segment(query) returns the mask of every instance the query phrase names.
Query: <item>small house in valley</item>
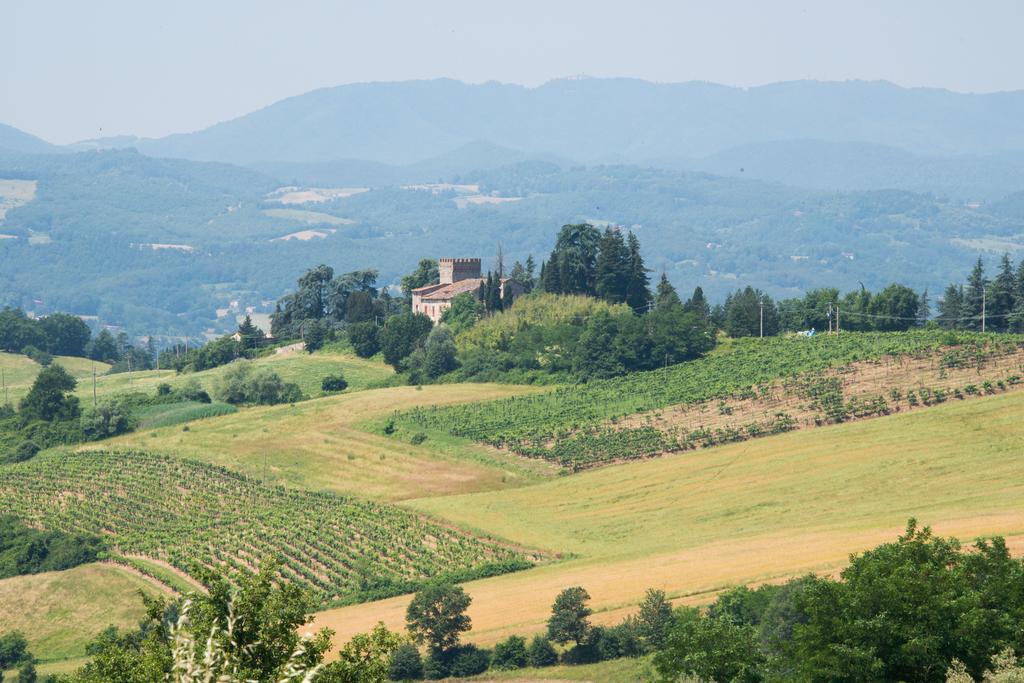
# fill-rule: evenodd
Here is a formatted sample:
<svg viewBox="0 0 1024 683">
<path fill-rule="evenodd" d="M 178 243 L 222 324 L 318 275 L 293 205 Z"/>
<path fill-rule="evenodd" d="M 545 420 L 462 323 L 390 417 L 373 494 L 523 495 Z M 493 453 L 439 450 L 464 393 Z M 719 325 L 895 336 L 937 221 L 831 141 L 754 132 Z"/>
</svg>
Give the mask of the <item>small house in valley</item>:
<svg viewBox="0 0 1024 683">
<path fill-rule="evenodd" d="M 426 315 L 435 323 L 439 322 L 445 310 L 451 307 L 453 299 L 460 294 L 469 293 L 479 297 L 486 280 L 481 274 L 481 260 L 477 258 L 442 258 L 438 260 L 439 283 L 418 288 L 412 290 L 412 312 Z M 513 299 L 523 292 L 521 286 L 507 278 L 500 278 L 500 291 L 503 301 L 510 294 Z"/>
</svg>

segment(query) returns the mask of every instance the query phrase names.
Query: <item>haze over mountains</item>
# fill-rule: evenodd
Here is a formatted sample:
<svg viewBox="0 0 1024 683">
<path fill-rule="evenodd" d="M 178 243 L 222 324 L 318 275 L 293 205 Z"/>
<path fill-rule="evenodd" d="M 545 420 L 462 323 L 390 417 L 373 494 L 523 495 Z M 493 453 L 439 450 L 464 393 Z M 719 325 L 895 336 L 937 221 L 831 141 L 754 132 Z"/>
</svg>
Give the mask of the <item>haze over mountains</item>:
<svg viewBox="0 0 1024 683">
<path fill-rule="evenodd" d="M 494 83 L 471 85 L 449 80 L 344 85 L 299 95 L 200 131 L 151 140 L 121 136 L 60 147 L 8 126 L 0 126 L 0 179 L 23 180 L 11 197 L 0 196 L 0 254 L 6 266 L 0 274 L 1 303 L 88 314 L 146 331 L 194 331 L 217 325 L 213 312 L 233 299 L 256 304 L 277 297 L 313 262 L 328 262 L 338 270 L 375 267 L 389 283 L 440 248 L 487 257 L 500 241 L 508 258 L 545 257 L 557 225 L 585 220 L 631 226 L 642 234 L 646 259 L 685 290 L 699 284 L 716 300 L 745 283 L 785 297 L 815 286 L 881 286 L 895 279 L 923 289 L 950 281 L 978 255 L 1024 248 L 1024 91 L 978 95 L 873 82 L 791 82 L 746 89 L 703 83 L 658 84 L 628 79 L 565 79 L 534 88 Z M 369 189 L 362 193 L 284 205 L 270 190 L 288 186 Z M 464 185 L 416 193 L 402 185 L 440 182 Z"/>
</svg>

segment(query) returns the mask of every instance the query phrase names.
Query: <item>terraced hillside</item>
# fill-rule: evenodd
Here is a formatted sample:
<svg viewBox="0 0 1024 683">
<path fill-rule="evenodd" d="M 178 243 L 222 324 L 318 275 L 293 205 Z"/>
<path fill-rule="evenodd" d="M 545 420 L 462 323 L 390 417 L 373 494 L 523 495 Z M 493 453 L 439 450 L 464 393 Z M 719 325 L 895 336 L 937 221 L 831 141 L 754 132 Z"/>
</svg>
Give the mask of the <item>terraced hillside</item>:
<svg viewBox="0 0 1024 683">
<path fill-rule="evenodd" d="M 828 336 L 738 340 L 726 351 L 667 368 L 486 403 L 423 407 L 397 414 L 396 420 L 406 431 L 431 430 L 474 439 L 524 455 L 547 459 L 575 470 L 613 461 L 730 442 L 795 429 L 802 419 L 812 422 L 840 422 L 857 417 L 888 414 L 900 409 L 1001 390 L 1020 383 L 1024 372 L 1024 337 L 938 331 L 915 331 L 903 334 L 863 333 Z M 890 378 L 892 383 L 876 394 L 845 396 L 842 375 L 857 371 L 854 366 L 901 366 Z M 735 401 L 761 402 L 736 416 L 747 420 L 702 420 L 710 405 L 728 415 Z M 663 421 L 659 410 L 671 406 L 700 414 L 693 420 Z M 904 363 L 924 365 L 929 372 L 903 373 Z M 647 412 L 647 420 L 632 417 Z M 952 372 L 961 386 L 949 380 Z"/>
<path fill-rule="evenodd" d="M 410 591 L 421 581 L 442 574 L 465 578 L 522 569 L 541 559 L 540 555 L 528 553 L 491 539 L 474 536 L 397 507 L 348 497 L 265 486 L 254 479 L 203 463 L 137 452 L 52 452 L 19 464 L 0 467 L 0 508 L 43 528 L 106 535 L 118 555 L 150 557 L 199 578 L 205 568 L 250 569 L 266 558 L 281 557 L 284 577 L 312 590 L 321 602 L 353 601 Z"/>
</svg>

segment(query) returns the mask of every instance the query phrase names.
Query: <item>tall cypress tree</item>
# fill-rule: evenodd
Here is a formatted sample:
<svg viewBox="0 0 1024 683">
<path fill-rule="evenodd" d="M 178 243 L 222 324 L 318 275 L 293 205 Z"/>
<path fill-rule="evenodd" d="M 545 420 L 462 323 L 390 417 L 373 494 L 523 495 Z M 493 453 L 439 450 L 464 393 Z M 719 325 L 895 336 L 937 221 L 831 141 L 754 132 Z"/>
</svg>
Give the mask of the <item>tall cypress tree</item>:
<svg viewBox="0 0 1024 683">
<path fill-rule="evenodd" d="M 1018 333 L 1024 332 L 1024 261 L 1023 259 L 1018 267 L 1015 279 L 1014 298 L 1014 305 L 1009 320 L 1008 328 L 1012 331 Z"/>
<path fill-rule="evenodd" d="M 598 245 L 598 254 L 595 267 L 595 292 L 597 296 L 612 303 L 621 303 L 626 302 L 632 274 L 631 269 L 630 254 L 620 231 L 606 228 Z"/>
<path fill-rule="evenodd" d="M 626 298 L 626 303 L 634 309 L 638 311 L 643 308 L 648 307 L 652 300 L 649 284 L 649 278 L 640 251 L 640 244 L 634 233 L 630 232 L 627 239 L 627 245 L 629 256 L 629 277 Z"/>
<path fill-rule="evenodd" d="M 502 305 L 500 294 L 500 278 L 493 276 L 489 270 L 486 282 L 486 296 L 485 307 L 488 312 L 501 311 Z"/>
<path fill-rule="evenodd" d="M 676 290 L 669 281 L 666 274 L 663 272 L 656 288 L 655 303 L 656 310 L 663 310 L 682 305 L 680 298 Z"/>
<path fill-rule="evenodd" d="M 980 255 L 968 280 L 966 288 L 963 293 L 963 301 L 961 310 L 962 326 L 967 329 L 974 330 L 980 330 L 982 326 L 981 318 L 985 305 L 987 280 L 984 275 L 984 266 Z"/>
<path fill-rule="evenodd" d="M 1016 279 L 1011 261 L 1008 254 L 1004 253 L 1000 263 L 999 271 L 990 286 L 987 299 L 987 314 L 991 316 L 990 328 L 995 331 L 1007 331 L 1009 323 L 1009 317 L 1014 308 Z"/>
<path fill-rule="evenodd" d="M 962 327 L 962 322 L 961 317 L 964 306 L 964 293 L 962 285 L 950 284 L 946 289 L 942 298 L 939 302 L 938 308 L 939 314 L 939 325 L 948 329 L 956 329 Z"/>
<path fill-rule="evenodd" d="M 925 326 L 931 317 L 931 310 L 929 296 L 927 287 L 920 296 L 918 305 L 917 326 Z"/>
<path fill-rule="evenodd" d="M 697 286 L 694 290 L 692 295 L 684 305 L 684 310 L 695 314 L 703 320 L 709 320 L 711 316 L 711 310 L 701 287 Z"/>
</svg>

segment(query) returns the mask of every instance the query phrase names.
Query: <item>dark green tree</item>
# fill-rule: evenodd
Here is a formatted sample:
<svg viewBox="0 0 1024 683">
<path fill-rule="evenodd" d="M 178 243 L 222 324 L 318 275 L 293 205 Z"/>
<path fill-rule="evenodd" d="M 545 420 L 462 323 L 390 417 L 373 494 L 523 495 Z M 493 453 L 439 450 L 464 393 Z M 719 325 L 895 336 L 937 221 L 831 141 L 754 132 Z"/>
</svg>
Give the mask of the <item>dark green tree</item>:
<svg viewBox="0 0 1024 683">
<path fill-rule="evenodd" d="M 595 264 L 595 295 L 612 303 L 625 303 L 629 292 L 631 273 L 630 253 L 620 230 L 608 227 L 604 232 L 598 243 L 598 253 Z"/>
<path fill-rule="evenodd" d="M 939 302 L 938 309 L 938 322 L 941 327 L 952 329 L 959 328 L 963 326 L 961 318 L 964 307 L 964 291 L 962 285 L 950 284 L 946 289 L 942 298 Z"/>
<path fill-rule="evenodd" d="M 447 326 L 442 324 L 434 327 L 427 336 L 424 348 L 424 370 L 429 378 L 436 378 L 457 368 L 456 349 L 452 332 Z"/>
<path fill-rule="evenodd" d="M 932 314 L 928 289 L 926 288 L 922 293 L 919 298 L 918 306 L 917 325 L 922 326 L 926 325 L 930 319 Z"/>
<path fill-rule="evenodd" d="M 88 353 L 89 358 L 99 361 L 109 363 L 113 363 L 119 359 L 119 355 L 116 342 L 113 336 L 108 330 L 104 328 L 98 333 L 89 346 Z"/>
<path fill-rule="evenodd" d="M 891 284 L 871 299 L 869 310 L 872 316 L 872 328 L 883 331 L 904 331 L 917 324 L 919 317 L 920 296 L 913 290 L 900 284 Z"/>
<path fill-rule="evenodd" d="M 542 667 L 551 666 L 557 663 L 558 657 L 556 650 L 548 639 L 540 635 L 537 635 L 531 640 L 528 651 L 528 662 L 531 667 Z"/>
<path fill-rule="evenodd" d="M 369 358 L 376 354 L 380 349 L 379 336 L 379 329 L 374 322 L 364 322 L 351 325 L 347 328 L 347 333 L 351 344 L 357 355 L 363 358 Z"/>
<path fill-rule="evenodd" d="M 655 589 L 648 589 L 642 602 L 637 617 L 637 628 L 638 634 L 648 651 L 653 651 L 661 648 L 664 644 L 668 634 L 674 623 L 673 611 L 664 591 Z"/>
<path fill-rule="evenodd" d="M 1008 327 L 1010 331 L 1017 333 L 1024 332 L 1024 258 L 1018 266 L 1015 279 L 1014 300 L 1014 306 L 1009 319 Z"/>
<path fill-rule="evenodd" d="M 76 379 L 59 364 L 54 364 L 39 372 L 29 392 L 19 403 L 19 414 L 24 424 L 37 419 L 49 422 L 79 418 L 79 399 L 71 394 L 77 386 Z"/>
<path fill-rule="evenodd" d="M 590 597 L 585 589 L 577 586 L 564 589 L 556 598 L 552 606 L 552 613 L 547 624 L 547 634 L 550 639 L 558 643 L 562 644 L 572 641 L 579 645 L 591 628 L 589 621 L 592 611 L 587 605 Z"/>
<path fill-rule="evenodd" d="M 675 288 L 670 282 L 663 271 L 657 286 L 654 300 L 655 310 L 662 310 L 676 306 L 682 306 L 682 303 Z"/>
<path fill-rule="evenodd" d="M 484 308 L 482 301 L 477 295 L 471 292 L 465 292 L 454 297 L 451 306 L 442 313 L 441 321 L 450 327 L 453 333 L 457 334 L 472 327 L 483 316 Z"/>
<path fill-rule="evenodd" d="M 961 326 L 970 330 L 980 330 L 982 326 L 982 319 L 983 309 L 986 304 L 986 291 L 989 281 L 985 278 L 984 267 L 981 257 L 979 257 L 969 277 L 963 293 L 963 300 L 960 315 L 962 317 Z"/>
<path fill-rule="evenodd" d="M 407 628 L 417 643 L 426 644 L 432 655 L 441 654 L 457 646 L 462 633 L 471 630 L 471 620 L 465 613 L 472 600 L 460 586 L 444 583 L 430 583 L 417 592 L 407 608 L 406 617 Z"/>
<path fill-rule="evenodd" d="M 318 319 L 309 319 L 302 326 L 302 336 L 305 346 L 305 350 L 309 353 L 313 353 L 321 349 L 330 338 L 331 334 L 330 324 L 326 320 Z"/>
<path fill-rule="evenodd" d="M 527 645 L 525 639 L 520 636 L 513 635 L 495 645 L 492 657 L 492 668 L 499 670 L 512 670 L 525 667 L 528 663 Z"/>
<path fill-rule="evenodd" d="M 554 248 L 545 268 L 544 290 L 552 293 L 581 294 L 593 295 L 595 291 L 595 268 L 601 234 L 590 224 L 563 225 L 560 231 Z"/>
<path fill-rule="evenodd" d="M 748 286 L 727 297 L 725 305 L 725 320 L 724 327 L 727 334 L 731 337 L 740 337 L 759 336 L 761 330 L 762 316 L 763 310 L 763 336 L 771 336 L 778 333 L 778 317 L 774 303 L 770 297 L 759 290 Z"/>
<path fill-rule="evenodd" d="M 397 681 L 420 680 L 423 676 L 423 662 L 418 648 L 410 643 L 402 643 L 392 655 L 388 673 L 390 680 Z"/>
<path fill-rule="evenodd" d="M 55 355 L 84 356 L 86 348 L 90 340 L 91 332 L 87 324 L 77 316 L 60 313 L 55 313 L 42 318 L 40 324 L 45 340 L 45 350 Z"/>
<path fill-rule="evenodd" d="M 1010 322 L 1010 317 L 1013 312 L 1015 305 L 1016 276 L 1008 254 L 1004 253 L 1001 260 L 998 272 L 989 287 L 986 304 L 986 312 L 991 318 L 988 322 L 987 329 L 1004 332 L 1008 330 Z"/>
<path fill-rule="evenodd" d="M 677 615 L 675 624 L 668 634 L 664 648 L 655 655 L 653 664 L 663 680 L 677 680 L 685 675 L 708 681 L 727 681 L 733 683 L 756 683 L 762 680 L 763 657 L 758 646 L 756 631 L 752 626 L 734 623 L 730 619 L 702 616 L 694 610 L 681 610 Z"/>
<path fill-rule="evenodd" d="M 381 349 L 385 361 L 398 370 L 403 360 L 409 356 L 412 352 L 423 344 L 432 327 L 431 319 L 424 315 L 407 312 L 387 319 L 379 336 Z"/>
<path fill-rule="evenodd" d="M 684 305 L 684 310 L 695 315 L 704 320 L 710 320 L 711 316 L 711 311 L 701 286 L 696 286 L 691 296 Z"/>
<path fill-rule="evenodd" d="M 409 274 L 401 278 L 400 285 L 402 291 L 407 298 L 411 298 L 411 293 L 413 289 L 439 283 L 439 276 L 438 261 L 431 259 L 422 259 L 418 264 L 416 269 Z"/>
<path fill-rule="evenodd" d="M 629 274 L 627 284 L 627 291 L 625 303 L 638 312 L 646 310 L 652 302 L 648 272 L 641 255 L 639 241 L 633 232 L 629 232 L 627 240 Z"/>
<path fill-rule="evenodd" d="M 345 316 L 345 321 L 350 324 L 362 323 L 375 320 L 376 309 L 373 297 L 371 293 L 367 291 L 355 291 L 350 294 L 346 301 Z"/>
</svg>

